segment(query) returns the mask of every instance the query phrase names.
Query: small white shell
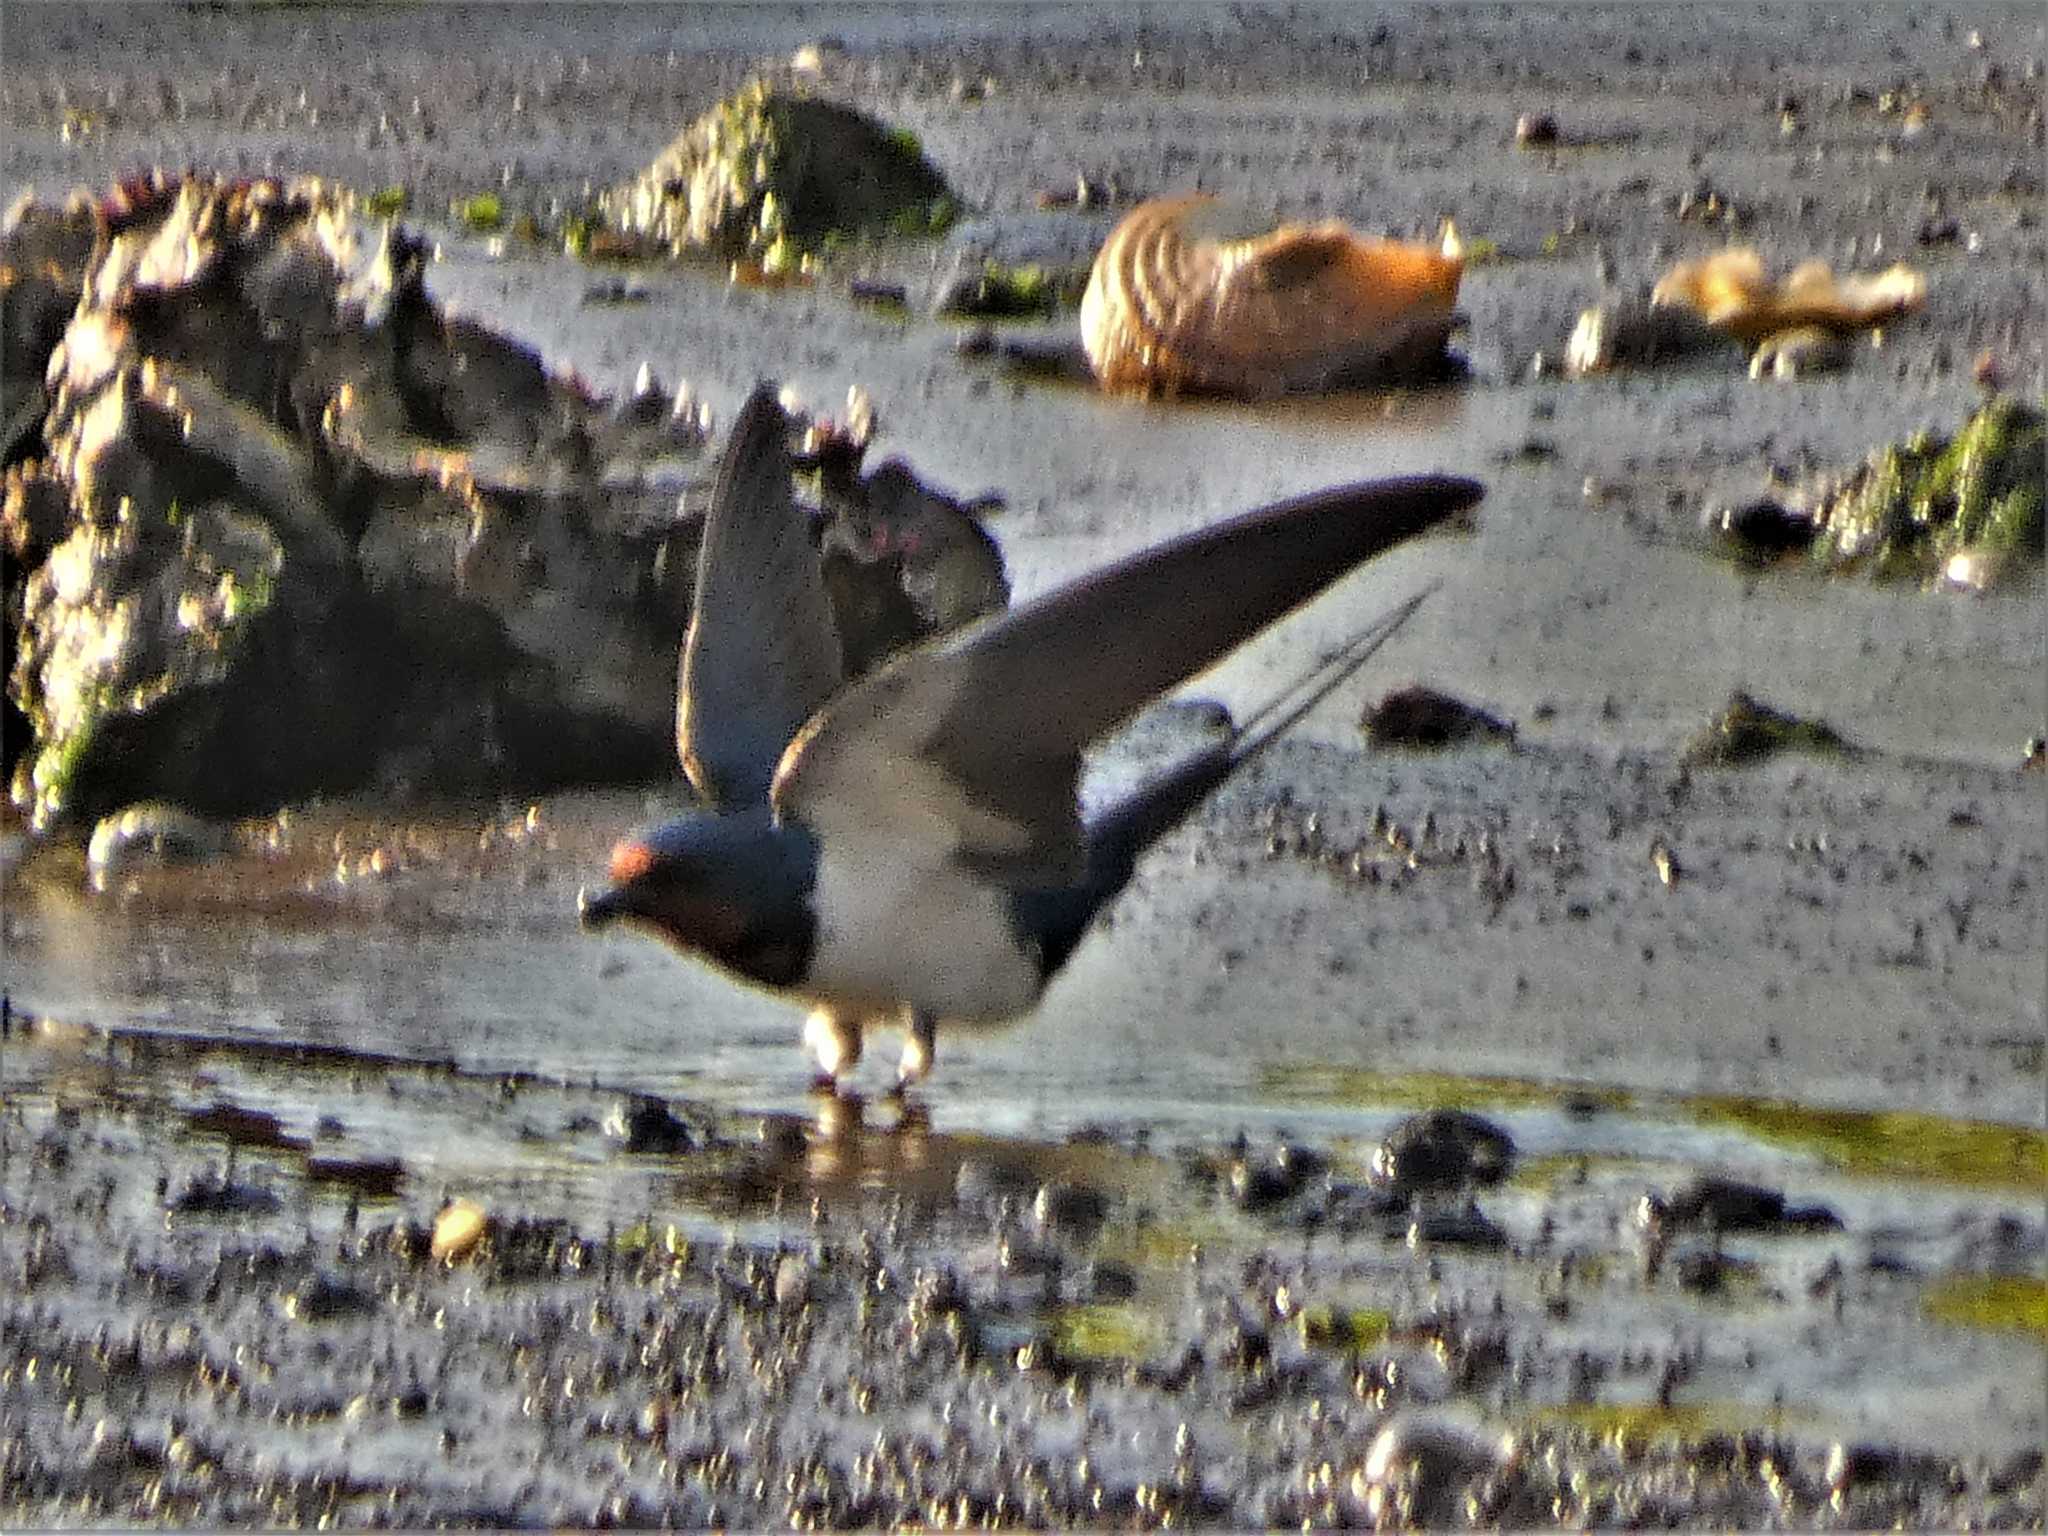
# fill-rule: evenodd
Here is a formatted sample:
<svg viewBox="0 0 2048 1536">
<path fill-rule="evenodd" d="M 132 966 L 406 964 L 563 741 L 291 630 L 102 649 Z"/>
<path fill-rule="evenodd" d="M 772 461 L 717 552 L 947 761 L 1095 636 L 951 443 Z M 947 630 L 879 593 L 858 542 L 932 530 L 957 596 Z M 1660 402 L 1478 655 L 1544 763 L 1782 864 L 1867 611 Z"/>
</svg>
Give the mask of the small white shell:
<svg viewBox="0 0 2048 1536">
<path fill-rule="evenodd" d="M 1084 345 L 1097 378 L 1108 388 L 1263 395 L 1324 389 L 1428 362 L 1441 354 L 1462 274 L 1462 260 L 1426 246 L 1363 238 L 1337 220 L 1311 226 L 1287 225 L 1247 238 L 1233 228 L 1214 198 L 1199 195 L 1142 203 L 1114 230 L 1095 261 L 1079 315 Z"/>
</svg>

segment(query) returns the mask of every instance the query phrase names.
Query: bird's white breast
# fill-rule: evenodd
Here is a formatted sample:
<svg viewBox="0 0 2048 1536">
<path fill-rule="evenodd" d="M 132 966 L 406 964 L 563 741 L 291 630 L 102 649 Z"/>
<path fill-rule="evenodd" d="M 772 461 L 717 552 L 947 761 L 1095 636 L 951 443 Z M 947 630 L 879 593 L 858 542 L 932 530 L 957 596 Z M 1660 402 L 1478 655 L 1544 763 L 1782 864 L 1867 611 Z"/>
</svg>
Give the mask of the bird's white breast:
<svg viewBox="0 0 2048 1536">
<path fill-rule="evenodd" d="M 887 855 L 884 847 L 821 850 L 813 899 L 818 921 L 817 939 L 805 991 L 824 1003 L 873 1012 L 892 1011 L 906 1004 L 950 1022 L 996 1022 L 1023 1012 L 1035 1002 L 1043 986 L 1034 948 L 1019 941 L 1005 893 L 951 864 L 922 869 Z"/>
</svg>

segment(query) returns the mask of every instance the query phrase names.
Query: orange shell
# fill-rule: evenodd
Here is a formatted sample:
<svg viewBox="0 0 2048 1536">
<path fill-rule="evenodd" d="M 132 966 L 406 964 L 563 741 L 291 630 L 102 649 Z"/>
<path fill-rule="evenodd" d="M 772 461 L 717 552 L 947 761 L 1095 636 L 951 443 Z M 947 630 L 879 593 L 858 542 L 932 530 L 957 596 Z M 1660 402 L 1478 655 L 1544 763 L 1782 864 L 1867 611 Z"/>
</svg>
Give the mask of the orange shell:
<svg viewBox="0 0 2048 1536">
<path fill-rule="evenodd" d="M 1859 330 L 1919 309 L 1925 299 L 1926 279 L 1901 263 L 1879 274 L 1837 277 L 1823 261 L 1807 262 L 1776 283 L 1766 276 L 1760 255 L 1752 248 L 1732 247 L 1708 257 L 1674 267 L 1654 286 L 1652 306 L 1684 306 L 1697 312 L 1706 323 L 1750 345 L 1780 331 L 1813 325 L 1839 333 Z"/>
<path fill-rule="evenodd" d="M 1113 231 L 1095 261 L 1079 314 L 1083 343 L 1097 377 L 1106 388 L 1264 395 L 1327 388 L 1430 360 L 1441 353 L 1462 275 L 1462 261 L 1428 247 L 1362 237 L 1337 220 L 1313 226 L 1285 225 L 1249 239 L 1233 236 L 1214 198 L 1198 195 L 1142 203 Z"/>
</svg>

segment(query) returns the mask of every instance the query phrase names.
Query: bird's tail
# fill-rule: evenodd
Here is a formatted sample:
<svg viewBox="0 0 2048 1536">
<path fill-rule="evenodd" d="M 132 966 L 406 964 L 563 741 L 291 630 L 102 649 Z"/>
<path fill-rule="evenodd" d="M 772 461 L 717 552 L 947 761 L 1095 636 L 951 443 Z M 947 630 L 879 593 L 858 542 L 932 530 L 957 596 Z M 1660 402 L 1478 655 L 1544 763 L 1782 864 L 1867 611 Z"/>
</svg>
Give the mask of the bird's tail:
<svg viewBox="0 0 2048 1536">
<path fill-rule="evenodd" d="M 1042 935 L 1042 961 L 1050 975 L 1079 942 L 1096 910 L 1124 888 L 1144 851 L 1175 828 L 1219 786 L 1298 723 L 1329 694 L 1360 670 L 1437 588 L 1434 583 L 1350 637 L 1237 726 L 1228 739 L 1160 773 L 1090 820 L 1088 874 L 1081 886 L 1020 898 L 1032 907 L 1033 928 Z"/>
<path fill-rule="evenodd" d="M 1301 721 L 1314 708 L 1362 668 L 1426 601 L 1439 584 L 1433 583 L 1342 642 L 1318 664 L 1237 725 L 1229 740 L 1172 768 L 1136 790 L 1105 813 L 1091 830 L 1091 846 L 1133 862 L 1145 849 L 1172 830 L 1211 792 Z"/>
</svg>

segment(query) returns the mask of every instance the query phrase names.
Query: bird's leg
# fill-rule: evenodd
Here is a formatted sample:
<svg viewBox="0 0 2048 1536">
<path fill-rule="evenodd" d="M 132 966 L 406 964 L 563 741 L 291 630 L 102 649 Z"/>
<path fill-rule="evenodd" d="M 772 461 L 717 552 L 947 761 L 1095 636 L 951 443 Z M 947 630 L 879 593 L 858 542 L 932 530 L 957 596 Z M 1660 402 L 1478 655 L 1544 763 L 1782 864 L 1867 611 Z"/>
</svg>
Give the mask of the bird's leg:
<svg viewBox="0 0 2048 1536">
<path fill-rule="evenodd" d="M 928 1076 L 935 1062 L 936 1036 L 936 1017 L 929 1013 L 915 1009 L 909 1011 L 902 1054 L 899 1063 L 895 1093 L 900 1096 Z"/>
<path fill-rule="evenodd" d="M 860 1020 L 821 1008 L 812 1011 L 807 1017 L 803 1032 L 803 1045 L 816 1059 L 819 1069 L 818 1087 L 836 1090 L 839 1075 L 854 1068 L 861 1059 L 863 1040 Z"/>
</svg>

